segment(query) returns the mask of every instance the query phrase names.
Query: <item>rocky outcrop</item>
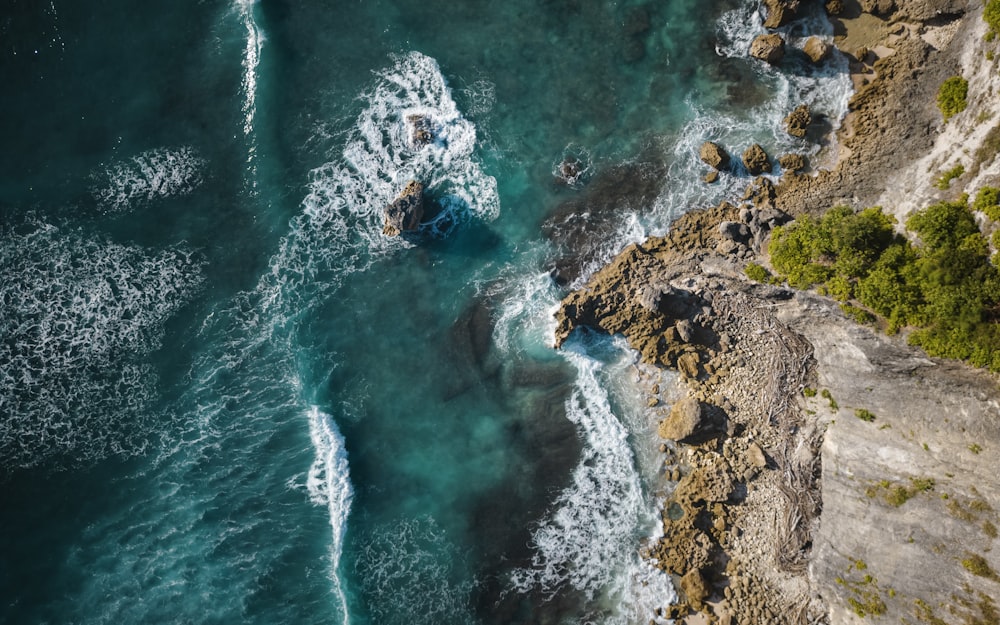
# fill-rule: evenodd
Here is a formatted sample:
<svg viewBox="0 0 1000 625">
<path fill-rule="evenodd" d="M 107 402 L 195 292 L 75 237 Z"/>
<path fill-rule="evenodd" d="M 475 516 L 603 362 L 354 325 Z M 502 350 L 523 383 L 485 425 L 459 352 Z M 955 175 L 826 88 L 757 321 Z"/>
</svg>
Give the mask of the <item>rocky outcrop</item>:
<svg viewBox="0 0 1000 625">
<path fill-rule="evenodd" d="M 397 236 L 403 232 L 413 231 L 418 228 L 424 213 L 423 186 L 419 181 L 411 180 L 407 184 L 397 198 L 384 209 L 384 220 L 383 235 L 391 237 Z"/>
<path fill-rule="evenodd" d="M 778 28 L 787 24 L 795 18 L 799 7 L 799 0 L 764 0 L 767 16 L 764 22 L 764 26 L 768 28 Z"/>
<path fill-rule="evenodd" d="M 752 42 L 749 51 L 750 56 L 764 61 L 770 64 L 777 64 L 783 59 L 785 52 L 785 41 L 781 36 L 775 33 L 757 35 Z"/>
<path fill-rule="evenodd" d="M 705 141 L 702 145 L 699 152 L 700 159 L 706 164 L 717 170 L 725 169 L 729 166 L 730 158 L 727 152 L 719 144 L 709 141 Z"/>
<path fill-rule="evenodd" d="M 811 111 L 807 105 L 801 104 L 794 109 L 783 121 L 788 134 L 795 137 L 804 138 L 812 121 Z"/>
<path fill-rule="evenodd" d="M 814 63 L 818 63 L 826 59 L 830 54 L 832 50 L 832 46 L 821 38 L 812 35 L 806 42 L 803 47 L 803 51 L 810 60 Z"/>
<path fill-rule="evenodd" d="M 743 152 L 741 159 L 748 172 L 752 175 L 756 176 L 762 173 L 767 173 L 771 171 L 772 167 L 767 155 L 763 148 L 758 144 L 753 144 Z"/>
<path fill-rule="evenodd" d="M 806 161 L 804 156 L 800 154 L 791 153 L 780 156 L 778 160 L 780 167 L 786 172 L 797 172 L 806 168 Z"/>
</svg>

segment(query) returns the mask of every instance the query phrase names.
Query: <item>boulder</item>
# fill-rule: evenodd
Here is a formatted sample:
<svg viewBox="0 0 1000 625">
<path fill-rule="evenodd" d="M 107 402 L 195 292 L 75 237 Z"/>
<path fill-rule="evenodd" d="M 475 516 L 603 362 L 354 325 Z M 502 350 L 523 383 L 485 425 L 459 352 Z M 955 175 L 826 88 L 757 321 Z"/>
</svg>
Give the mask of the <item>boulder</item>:
<svg viewBox="0 0 1000 625">
<path fill-rule="evenodd" d="M 752 57 L 759 59 L 771 64 L 775 64 L 781 61 L 785 52 L 785 44 L 784 40 L 780 35 L 773 33 L 759 35 L 752 41 L 749 52 Z"/>
<path fill-rule="evenodd" d="M 797 172 L 803 170 L 806 165 L 805 158 L 799 154 L 791 153 L 780 156 L 779 159 L 779 163 L 782 169 L 787 172 Z"/>
<path fill-rule="evenodd" d="M 419 181 L 410 180 L 397 198 L 385 208 L 383 234 L 390 237 L 396 236 L 405 231 L 413 231 L 417 229 L 424 213 L 423 192 L 423 185 Z"/>
<path fill-rule="evenodd" d="M 719 226 L 719 232 L 723 239 L 733 241 L 739 243 L 746 243 L 750 237 L 750 230 L 747 225 L 736 221 L 722 221 Z"/>
<path fill-rule="evenodd" d="M 808 38 L 804 45 L 803 50 L 813 63 L 819 63 L 828 57 L 831 51 L 831 45 L 819 37 L 813 36 Z"/>
<path fill-rule="evenodd" d="M 807 105 L 801 104 L 792 111 L 784 120 L 787 132 L 791 135 L 800 138 L 805 136 L 808 128 L 812 121 L 811 113 Z"/>
<path fill-rule="evenodd" d="M 557 167 L 556 176 L 557 181 L 567 185 L 573 185 L 578 182 L 584 170 L 584 165 L 577 157 L 570 155 L 566 155 Z"/>
<path fill-rule="evenodd" d="M 700 147 L 700 157 L 703 162 L 717 170 L 725 168 L 728 166 L 730 158 L 727 152 L 719 145 L 711 141 L 707 141 Z"/>
<path fill-rule="evenodd" d="M 703 606 L 703 602 L 709 594 L 708 587 L 702 573 L 697 569 L 690 569 L 681 579 L 681 588 L 690 606 L 695 610 L 701 610 Z"/>
<path fill-rule="evenodd" d="M 689 438 L 697 432 L 702 422 L 704 412 L 701 404 L 696 398 L 688 396 L 676 402 L 673 406 L 667 418 L 658 425 L 658 433 L 661 438 L 677 441 Z"/>
<path fill-rule="evenodd" d="M 719 177 L 719 172 L 713 169 L 706 173 L 703 177 L 703 181 L 708 184 L 711 184 L 717 181 Z"/>
<path fill-rule="evenodd" d="M 766 8 L 767 17 L 763 24 L 766 28 L 778 28 L 787 24 L 795 18 L 797 10 L 799 6 L 799 0 L 764 0 L 764 4 Z"/>
<path fill-rule="evenodd" d="M 844 5 L 843 0 L 828 0 L 825 4 L 825 8 L 828 15 L 832 16 L 836 16 L 841 14 L 844 10 Z"/>
<path fill-rule="evenodd" d="M 419 149 L 431 143 L 435 140 L 431 117 L 420 114 L 411 114 L 406 116 L 405 120 L 409 131 L 409 139 L 411 146 L 415 149 Z"/>
<path fill-rule="evenodd" d="M 758 144 L 752 144 L 742 155 L 742 162 L 750 174 L 756 176 L 762 173 L 766 173 L 771 171 L 772 167 L 767 155 L 763 148 Z"/>
</svg>

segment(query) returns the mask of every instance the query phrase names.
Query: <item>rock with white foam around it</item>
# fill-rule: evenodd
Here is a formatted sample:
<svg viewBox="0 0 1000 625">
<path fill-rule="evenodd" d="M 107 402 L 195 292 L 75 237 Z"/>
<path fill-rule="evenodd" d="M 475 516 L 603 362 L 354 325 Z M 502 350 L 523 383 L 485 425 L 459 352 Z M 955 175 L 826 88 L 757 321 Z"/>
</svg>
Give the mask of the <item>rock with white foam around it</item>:
<svg viewBox="0 0 1000 625">
<path fill-rule="evenodd" d="M 385 208 L 384 215 L 385 220 L 383 234 L 390 237 L 396 236 L 405 231 L 413 231 L 417 229 L 424 213 L 423 192 L 423 184 L 415 180 L 410 180 L 397 198 Z"/>
<path fill-rule="evenodd" d="M 433 131 L 432 121 L 429 116 L 420 114 L 411 114 L 406 116 L 406 121 L 409 132 L 409 139 L 411 146 L 415 149 L 419 149 L 435 141 L 435 135 Z"/>
</svg>

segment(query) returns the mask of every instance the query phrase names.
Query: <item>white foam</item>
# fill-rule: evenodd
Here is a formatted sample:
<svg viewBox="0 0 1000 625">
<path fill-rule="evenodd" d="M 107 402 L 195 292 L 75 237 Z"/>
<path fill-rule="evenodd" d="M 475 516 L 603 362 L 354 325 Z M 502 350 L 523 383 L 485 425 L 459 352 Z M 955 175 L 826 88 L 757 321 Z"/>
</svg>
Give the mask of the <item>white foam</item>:
<svg viewBox="0 0 1000 625">
<path fill-rule="evenodd" d="M 310 436 L 316 455 L 307 477 L 307 489 L 311 499 L 315 504 L 327 507 L 332 530 L 331 565 L 334 588 L 343 610 L 343 624 L 347 625 L 350 621 L 347 599 L 342 587 L 339 570 L 345 532 L 354 492 L 350 481 L 347 454 L 343 438 L 331 416 L 314 407 L 309 412 Z"/>
<path fill-rule="evenodd" d="M 202 184 L 205 162 L 194 148 L 188 147 L 173 148 L 163 147 L 143 152 L 126 160 L 110 163 L 91 176 L 91 191 L 102 211 L 108 214 L 119 214 L 135 209 L 157 199 L 188 194 Z"/>
<path fill-rule="evenodd" d="M 657 234 L 665 230 L 672 219 L 693 207 L 713 205 L 724 199 L 740 196 L 750 179 L 740 161 L 740 155 L 752 142 L 760 143 L 773 160 L 786 153 L 799 153 L 809 157 L 813 168 L 821 168 L 835 163 L 836 148 L 833 143 L 826 147 L 790 136 L 785 130 L 783 120 L 798 104 L 807 104 L 814 115 L 825 115 L 835 131 L 846 112 L 852 89 L 845 57 L 835 50 L 830 57 L 818 66 L 801 59 L 786 58 L 785 65 L 776 67 L 757 60 L 746 60 L 758 80 L 767 87 L 768 98 L 757 106 L 734 113 L 712 109 L 700 110 L 692 103 L 696 115 L 680 132 L 673 147 L 673 157 L 668 173 L 667 192 L 659 199 L 658 221 L 650 228 Z M 747 59 L 750 44 L 757 35 L 765 33 L 759 3 L 753 0 L 723 14 L 717 22 L 717 55 L 732 58 Z M 788 41 L 788 48 L 801 48 L 810 35 L 832 42 L 832 27 L 822 14 L 804 17 L 779 30 Z M 699 160 L 699 148 L 704 141 L 714 141 L 727 148 L 733 163 L 733 172 L 723 171 L 715 184 L 706 184 L 700 179 L 709 168 Z M 776 163 L 772 178 L 776 178 L 781 172 Z M 831 132 L 830 141 L 835 141 L 835 134 Z"/>
<path fill-rule="evenodd" d="M 583 456 L 573 473 L 573 483 L 555 500 L 555 511 L 533 532 L 532 543 L 535 551 L 531 567 L 515 571 L 511 578 L 514 588 L 522 593 L 535 588 L 553 595 L 565 584 L 583 593 L 589 602 L 596 599 L 607 623 L 649 622 L 655 608 L 667 605 L 674 597 L 669 579 L 640 558 L 637 545 L 643 522 L 655 508 L 646 500 L 628 438 L 629 432 L 612 410 L 607 394 L 598 378 L 601 363 L 583 354 L 580 344 L 568 344 L 563 351 L 578 371 L 576 387 L 566 406 L 568 418 L 576 424 L 584 443 Z"/>
<path fill-rule="evenodd" d="M 444 531 L 432 517 L 404 519 L 374 529 L 362 545 L 355 559 L 356 576 L 364 588 L 372 622 L 388 625 L 397 623 L 439 625 L 443 623 L 475 623 L 469 607 L 469 598 L 475 582 L 464 577 L 458 582 L 452 568 L 461 564 L 462 557 L 449 542 Z"/>
<path fill-rule="evenodd" d="M 0 282 L 0 299 L 4 312 L 0 319 L 0 420 L 0 454 L 6 467 L 37 465 L 57 454 L 71 460 L 96 459 L 111 454 L 139 453 L 146 445 L 144 420 L 154 419 L 144 409 L 155 396 L 155 376 L 143 357 L 160 347 L 164 323 L 186 302 L 202 282 L 201 263 L 182 247 L 156 252 L 85 237 L 82 233 L 34 221 L 21 231 L 5 233 L 0 241 L 0 265 L 5 268 L 4 280 Z"/>
<path fill-rule="evenodd" d="M 258 72 L 258 67 L 265 38 L 263 31 L 258 27 L 253 14 L 253 10 L 256 0 L 236 0 L 236 7 L 247 34 L 246 43 L 241 64 L 243 68 L 242 87 L 243 96 L 244 134 L 249 137 L 254 131 L 254 119 L 256 112 L 256 99 Z"/>
</svg>

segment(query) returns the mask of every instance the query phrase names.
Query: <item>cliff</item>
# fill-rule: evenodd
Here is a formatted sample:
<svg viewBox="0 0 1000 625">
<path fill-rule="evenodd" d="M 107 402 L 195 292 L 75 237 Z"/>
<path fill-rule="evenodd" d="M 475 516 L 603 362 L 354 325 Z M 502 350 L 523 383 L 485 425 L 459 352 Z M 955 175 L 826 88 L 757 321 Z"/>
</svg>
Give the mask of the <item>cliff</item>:
<svg viewBox="0 0 1000 625">
<path fill-rule="evenodd" d="M 839 45 L 845 49 L 862 39 L 861 57 L 853 67 L 859 88 L 838 138 L 842 156 L 833 171 L 787 176 L 774 188 L 759 180 L 747 203 L 693 211 L 679 218 L 667 236 L 628 247 L 580 289 L 566 296 L 557 314 L 556 345 L 579 328 L 624 335 L 646 364 L 678 370 L 680 400 L 653 411 L 664 437 L 664 473 L 675 484 L 663 507 L 663 537 L 647 553 L 675 577 L 683 602 L 663 609 L 661 616 L 717 623 L 1000 623 L 1000 553 L 992 551 L 998 532 L 1000 497 L 994 458 L 1000 446 L 1000 388 L 996 376 L 949 361 L 931 359 L 898 336 L 886 336 L 845 317 L 837 303 L 819 295 L 749 281 L 743 272 L 748 261 L 764 262 L 768 232 L 794 213 L 822 211 L 840 201 L 862 207 L 879 199 L 900 218 L 918 206 L 913 199 L 936 199 L 933 171 L 921 173 L 927 162 L 948 166 L 944 153 L 979 164 L 961 183 L 996 184 L 998 172 L 990 137 L 998 102 L 993 85 L 998 72 L 983 48 L 982 9 L 955 2 L 886 2 L 859 8 L 854 18 L 841 18 Z M 945 124 L 935 105 L 936 90 L 946 77 L 958 72 L 982 79 L 966 112 Z"/>
</svg>

